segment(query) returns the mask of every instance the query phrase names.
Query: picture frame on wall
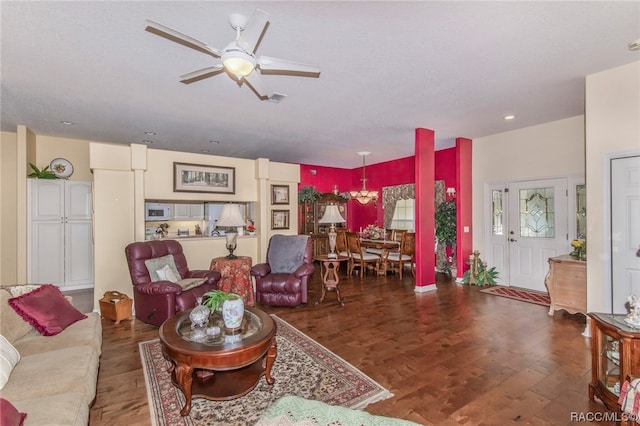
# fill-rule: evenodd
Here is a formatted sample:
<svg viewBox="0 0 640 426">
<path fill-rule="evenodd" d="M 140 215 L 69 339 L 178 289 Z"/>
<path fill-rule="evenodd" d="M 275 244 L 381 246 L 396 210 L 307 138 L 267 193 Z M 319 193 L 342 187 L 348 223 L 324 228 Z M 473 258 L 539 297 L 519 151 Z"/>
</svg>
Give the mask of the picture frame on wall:
<svg viewBox="0 0 640 426">
<path fill-rule="evenodd" d="M 192 164 L 173 162 L 174 174 L 173 178 L 174 182 L 174 192 L 222 193 L 223 194 L 235 194 L 235 167 L 229 167 Z"/>
<path fill-rule="evenodd" d="M 271 185 L 271 201 L 272 205 L 287 205 L 290 203 L 289 192 L 289 185 Z"/>
<path fill-rule="evenodd" d="M 290 212 L 287 210 L 272 210 L 271 221 L 271 230 L 282 229 L 289 229 L 289 216 Z"/>
</svg>

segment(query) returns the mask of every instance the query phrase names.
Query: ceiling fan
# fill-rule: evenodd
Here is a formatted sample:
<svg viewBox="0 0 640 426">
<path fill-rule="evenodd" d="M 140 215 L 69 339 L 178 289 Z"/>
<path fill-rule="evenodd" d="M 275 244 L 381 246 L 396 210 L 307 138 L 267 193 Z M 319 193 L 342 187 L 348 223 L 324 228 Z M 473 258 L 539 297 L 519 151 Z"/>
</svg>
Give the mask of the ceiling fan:
<svg viewBox="0 0 640 426">
<path fill-rule="evenodd" d="M 247 82 L 260 98 L 276 101 L 287 95 L 280 94 L 267 89 L 262 80 L 261 74 L 266 71 L 271 74 L 279 74 L 318 77 L 320 73 L 320 68 L 314 66 L 277 58 L 262 56 L 256 57 L 254 53 L 268 24 L 269 14 L 261 9 L 256 9 L 248 21 L 245 15 L 237 14 L 230 14 L 229 23 L 236 32 L 236 39 L 232 41 L 223 49 L 218 49 L 208 44 L 169 27 L 148 19 L 146 21 L 148 25 L 146 30 L 191 48 L 221 59 L 221 62 L 180 76 L 180 81 L 187 84 L 219 74 L 225 71 L 240 84 Z"/>
</svg>

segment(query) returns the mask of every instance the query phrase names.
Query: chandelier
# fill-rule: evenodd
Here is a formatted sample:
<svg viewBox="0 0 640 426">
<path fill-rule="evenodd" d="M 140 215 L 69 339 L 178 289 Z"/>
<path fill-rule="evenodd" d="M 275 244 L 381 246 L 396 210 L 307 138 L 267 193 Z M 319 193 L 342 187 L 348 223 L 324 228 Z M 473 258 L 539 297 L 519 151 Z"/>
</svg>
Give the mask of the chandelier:
<svg viewBox="0 0 640 426">
<path fill-rule="evenodd" d="M 365 160 L 366 156 L 370 154 L 370 152 L 363 151 L 356 153 L 362 157 L 363 162 L 362 175 L 362 189 L 358 191 L 350 191 L 351 199 L 357 200 L 361 205 L 366 205 L 370 202 L 376 203 L 378 196 L 378 191 L 368 191 L 366 188 L 366 182 L 367 180 L 365 174 Z"/>
</svg>

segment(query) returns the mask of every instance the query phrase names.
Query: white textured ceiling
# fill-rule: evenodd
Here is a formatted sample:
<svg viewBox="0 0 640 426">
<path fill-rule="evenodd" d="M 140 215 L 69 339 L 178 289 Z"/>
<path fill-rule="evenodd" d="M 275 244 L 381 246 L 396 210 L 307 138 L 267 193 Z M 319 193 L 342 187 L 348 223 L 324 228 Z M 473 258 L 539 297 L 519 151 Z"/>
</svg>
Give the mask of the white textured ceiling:
<svg viewBox="0 0 640 426">
<path fill-rule="evenodd" d="M 153 140 L 152 148 L 247 158 L 265 157 L 275 161 L 353 168 L 362 164 L 357 151 L 371 151 L 367 164 L 414 155 L 414 128 L 425 127 L 435 131 L 438 148 L 452 146 L 455 137 L 475 138 L 583 114 L 585 76 L 640 59 L 640 53 L 627 50 L 628 43 L 640 38 L 640 2 L 418 2 L 309 1 L 287 2 L 177 2 L 173 1 L 63 2 L 1 1 L 1 130 L 14 132 L 20 123 L 38 134 L 127 144 Z M 178 76 L 212 64 L 216 59 L 145 31 L 147 17 L 222 49 L 236 35 L 227 20 L 230 13 L 250 14 L 258 7 L 270 13 L 271 20 L 256 53 L 320 66 L 320 78 L 267 75 L 262 79 L 274 91 L 288 95 L 280 104 L 262 101 L 247 87 L 239 87 L 227 74 L 222 74 L 187 85 L 179 82 Z M 503 121 L 506 114 L 516 114 L 516 120 Z M 61 124 L 62 119 L 76 123 L 70 127 Z"/>
</svg>

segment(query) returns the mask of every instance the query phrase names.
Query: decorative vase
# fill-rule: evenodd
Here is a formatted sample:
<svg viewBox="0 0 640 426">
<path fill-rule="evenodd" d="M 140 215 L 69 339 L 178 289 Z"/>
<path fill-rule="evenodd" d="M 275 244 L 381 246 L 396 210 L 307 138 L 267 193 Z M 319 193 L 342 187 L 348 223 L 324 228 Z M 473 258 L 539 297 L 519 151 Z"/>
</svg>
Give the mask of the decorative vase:
<svg viewBox="0 0 640 426">
<path fill-rule="evenodd" d="M 197 297 L 197 305 L 192 310 L 189 315 L 190 320 L 192 329 L 201 328 L 208 324 L 210 312 L 209 308 L 202 304 L 202 297 Z"/>
<path fill-rule="evenodd" d="M 244 306 L 243 299 L 240 297 L 225 300 L 222 306 L 222 315 L 225 327 L 225 331 L 232 334 L 240 331 L 244 314 Z"/>
</svg>

